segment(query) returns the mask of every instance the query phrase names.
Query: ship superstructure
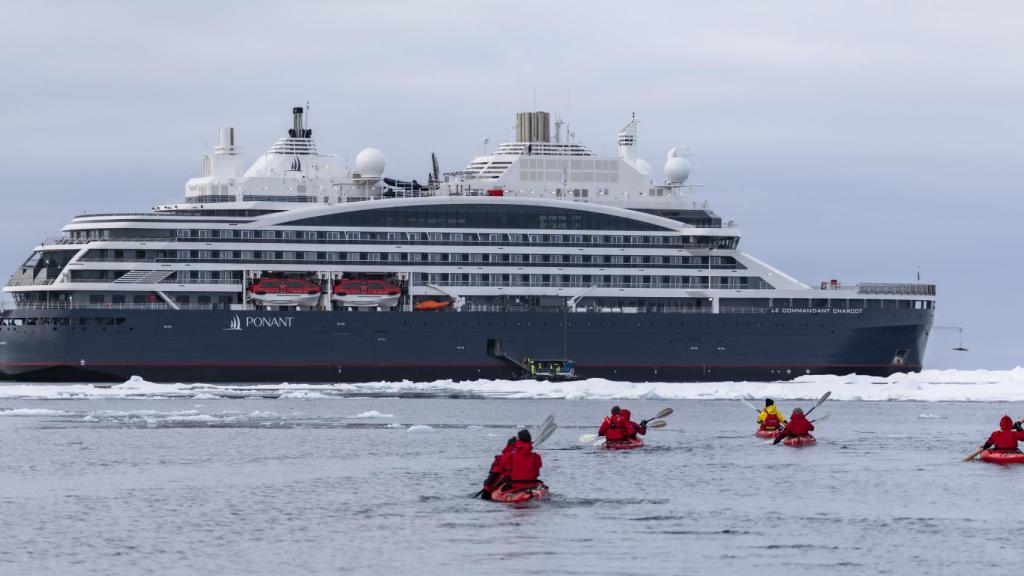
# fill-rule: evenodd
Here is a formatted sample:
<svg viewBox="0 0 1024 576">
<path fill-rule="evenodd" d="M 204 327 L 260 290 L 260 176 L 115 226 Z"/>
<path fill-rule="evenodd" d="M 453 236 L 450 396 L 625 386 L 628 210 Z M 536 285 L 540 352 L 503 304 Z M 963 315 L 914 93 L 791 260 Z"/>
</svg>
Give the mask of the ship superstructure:
<svg viewBox="0 0 1024 576">
<path fill-rule="evenodd" d="M 385 178 L 385 156 L 374 148 L 361 151 L 351 171 L 336 156 L 319 154 L 301 108 L 295 108 L 289 132 L 245 170 L 233 128 L 222 128 L 218 145 L 203 160 L 203 175 L 188 181 L 183 202 L 162 204 L 145 213 L 78 215 L 57 237 L 41 242 L 4 288 L 17 305 L 0 316 L 0 374 L 16 379 L 119 379 L 135 374 L 154 380 L 352 380 L 397 377 L 501 377 L 529 375 L 529 357 L 573 359 L 578 375 L 644 379 L 782 378 L 805 373 L 848 371 L 883 374 L 920 367 L 934 308 L 933 284 L 806 285 L 739 250 L 740 228 L 718 217 L 687 182 L 691 169 L 682 147 L 667 152 L 663 182 L 653 183 L 650 166 L 637 156 L 637 121 L 634 117 L 618 134 L 618 155 L 607 159 L 562 136 L 559 121 L 552 139 L 547 112 L 526 112 L 517 116 L 517 138 L 442 179 L 437 168 L 426 184 Z"/>
</svg>

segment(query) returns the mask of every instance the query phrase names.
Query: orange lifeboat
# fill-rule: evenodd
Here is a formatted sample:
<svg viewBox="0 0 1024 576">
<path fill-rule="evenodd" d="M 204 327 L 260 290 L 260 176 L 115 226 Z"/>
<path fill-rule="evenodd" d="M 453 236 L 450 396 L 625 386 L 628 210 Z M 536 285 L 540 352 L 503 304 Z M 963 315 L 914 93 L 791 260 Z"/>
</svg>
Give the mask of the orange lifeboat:
<svg viewBox="0 0 1024 576">
<path fill-rule="evenodd" d="M 416 304 L 414 308 L 417 311 L 427 311 L 440 310 L 446 308 L 451 304 L 447 301 L 425 300 Z"/>
</svg>

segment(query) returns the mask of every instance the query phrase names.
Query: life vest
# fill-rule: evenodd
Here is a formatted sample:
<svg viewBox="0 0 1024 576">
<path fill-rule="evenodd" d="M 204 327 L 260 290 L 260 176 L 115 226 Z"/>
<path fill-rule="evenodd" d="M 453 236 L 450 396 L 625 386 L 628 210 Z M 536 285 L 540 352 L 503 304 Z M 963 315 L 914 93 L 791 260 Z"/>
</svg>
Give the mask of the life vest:
<svg viewBox="0 0 1024 576">
<path fill-rule="evenodd" d="M 814 428 L 813 424 L 807 420 L 803 414 L 795 413 L 791 416 L 789 424 L 786 429 L 789 433 L 789 435 L 798 436 L 808 435 Z"/>
<path fill-rule="evenodd" d="M 514 450 L 505 456 L 506 468 L 513 485 L 534 483 L 538 480 L 540 469 L 542 465 L 540 456 L 532 451 L 532 444 L 528 442 L 516 441 Z"/>
<path fill-rule="evenodd" d="M 621 415 L 605 416 L 605 418 L 599 430 L 599 435 L 603 435 L 607 441 L 622 441 L 626 436 L 626 429 Z"/>
<path fill-rule="evenodd" d="M 1013 420 L 1008 416 L 1003 416 L 1000 422 L 1000 430 L 992 433 L 987 443 L 993 445 L 994 450 L 1007 451 L 1014 451 L 1018 449 L 1018 440 L 1024 440 L 1024 432 L 1017 431 L 1013 429 Z"/>
<path fill-rule="evenodd" d="M 767 413 L 767 415 L 763 421 L 760 428 L 762 430 L 777 430 L 781 425 L 781 421 L 776 413 Z"/>
</svg>

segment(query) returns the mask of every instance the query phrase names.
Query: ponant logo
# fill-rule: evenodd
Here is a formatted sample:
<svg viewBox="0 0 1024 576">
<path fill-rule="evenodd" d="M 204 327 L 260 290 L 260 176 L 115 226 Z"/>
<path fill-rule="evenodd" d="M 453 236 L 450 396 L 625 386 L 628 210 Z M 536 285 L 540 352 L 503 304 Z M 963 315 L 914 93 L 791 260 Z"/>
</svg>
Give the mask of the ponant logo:
<svg viewBox="0 0 1024 576">
<path fill-rule="evenodd" d="M 227 327 L 221 330 L 226 331 L 241 331 L 245 328 L 291 328 L 294 317 L 273 317 L 251 316 L 245 317 L 244 321 L 236 314 Z"/>
<path fill-rule="evenodd" d="M 222 329 L 225 331 L 240 331 L 242 330 L 240 318 L 237 313 L 229 323 L 229 327 Z"/>
</svg>

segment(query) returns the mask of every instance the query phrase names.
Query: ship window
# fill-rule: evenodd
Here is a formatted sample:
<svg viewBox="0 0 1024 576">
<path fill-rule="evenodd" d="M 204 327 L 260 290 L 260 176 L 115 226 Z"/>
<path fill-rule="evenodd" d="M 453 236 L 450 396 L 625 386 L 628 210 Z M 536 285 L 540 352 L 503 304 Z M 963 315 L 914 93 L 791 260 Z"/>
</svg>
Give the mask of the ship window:
<svg viewBox="0 0 1024 576">
<path fill-rule="evenodd" d="M 347 226 L 428 228 L 439 227 L 549 229 L 588 229 L 661 230 L 666 228 L 630 218 L 576 209 L 517 205 L 481 204 L 435 205 L 362 209 L 302 219 L 282 225 L 313 226 Z"/>
</svg>

